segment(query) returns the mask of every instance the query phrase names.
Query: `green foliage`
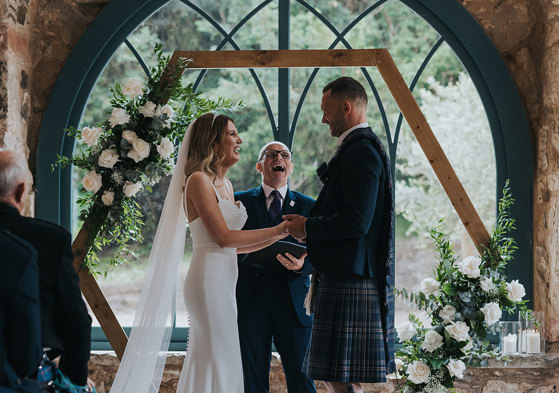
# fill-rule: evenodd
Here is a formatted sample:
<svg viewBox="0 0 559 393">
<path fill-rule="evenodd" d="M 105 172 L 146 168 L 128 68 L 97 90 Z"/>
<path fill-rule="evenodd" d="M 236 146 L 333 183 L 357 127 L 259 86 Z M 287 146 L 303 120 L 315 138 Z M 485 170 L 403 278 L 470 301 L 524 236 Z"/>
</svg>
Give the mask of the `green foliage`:
<svg viewBox="0 0 559 393">
<path fill-rule="evenodd" d="M 112 110 L 110 118 L 92 128 L 86 127 L 81 131 L 75 128 L 66 129 L 68 135 L 84 142 L 72 157 L 59 156 L 57 164 L 63 167 L 73 165 L 87 172 L 82 181 L 85 192 L 79 196 L 77 202 L 80 209 L 80 219 L 86 223 L 89 231 L 98 234 L 93 240 L 84 262 L 92 272 L 101 273 L 97 268 L 99 261 L 98 252 L 109 245 L 117 249 L 110 260 L 111 266 L 128 262 L 132 254 L 129 243 L 143 241 L 142 230 L 144 223 L 142 210 L 134 195 L 143 187 L 148 190 L 173 171 L 173 162 L 187 127 L 197 116 L 212 110 L 232 110 L 240 106 L 220 97 L 216 100 L 205 98 L 194 92 L 192 84 L 183 84 L 182 73 L 187 63 L 187 59 L 180 59 L 176 65 L 169 65 L 170 57 L 163 54 L 160 45 L 155 45 L 156 64 L 150 71 L 151 76 L 143 88 L 137 79 L 130 78 L 124 87 L 117 83 L 110 89 L 111 95 L 110 103 Z"/>
<path fill-rule="evenodd" d="M 441 228 L 443 221 L 439 221 L 439 225 L 430 231 L 438 256 L 438 263 L 431 278 L 424 279 L 421 284 L 422 290 L 416 293 L 410 293 L 405 289 L 396 289 L 396 294 L 427 315 L 431 326 L 427 327 L 414 315 L 410 313 L 409 324 L 400 325 L 397 330 L 403 346 L 396 352 L 400 362 L 400 375 L 407 374 L 407 379 L 401 386 L 403 392 L 437 392 L 452 387 L 456 377 L 461 377 L 464 367 L 482 365 L 490 357 L 501 358 L 498 349 L 487 341 L 488 333 L 495 333 L 502 311 L 512 313 L 519 311 L 524 315 L 528 314 L 525 300 L 521 300 L 525 290 L 518 281 L 506 282 L 506 267 L 516 249 L 515 240 L 508 235 L 515 228 L 508 211 L 514 202 L 507 181 L 498 204 L 498 216 L 488 242 L 481 250 L 481 259 L 471 256 L 459 260 L 454 253 L 453 246 Z"/>
</svg>

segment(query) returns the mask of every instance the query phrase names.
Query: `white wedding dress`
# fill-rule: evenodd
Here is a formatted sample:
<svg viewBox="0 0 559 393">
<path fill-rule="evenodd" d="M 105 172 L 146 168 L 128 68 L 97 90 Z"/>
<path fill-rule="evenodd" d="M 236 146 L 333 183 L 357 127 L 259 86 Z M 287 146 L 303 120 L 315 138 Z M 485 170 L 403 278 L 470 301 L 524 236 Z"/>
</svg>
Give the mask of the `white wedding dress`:
<svg viewBox="0 0 559 393">
<path fill-rule="evenodd" d="M 193 245 L 193 255 L 184 285 L 184 297 L 190 320 L 190 330 L 185 361 L 178 384 L 177 393 L 244 393 L 244 386 L 239 339 L 237 327 L 237 311 L 235 291 L 238 272 L 236 248 L 223 248 L 213 241 L 202 220 L 198 217 L 190 223 L 190 227 Z M 230 200 L 223 199 L 214 187 L 219 208 L 229 229 L 238 231 L 243 227 L 247 217 L 246 209 L 242 204 L 238 206 Z M 188 179 L 185 186 L 185 196 L 188 185 Z"/>
</svg>

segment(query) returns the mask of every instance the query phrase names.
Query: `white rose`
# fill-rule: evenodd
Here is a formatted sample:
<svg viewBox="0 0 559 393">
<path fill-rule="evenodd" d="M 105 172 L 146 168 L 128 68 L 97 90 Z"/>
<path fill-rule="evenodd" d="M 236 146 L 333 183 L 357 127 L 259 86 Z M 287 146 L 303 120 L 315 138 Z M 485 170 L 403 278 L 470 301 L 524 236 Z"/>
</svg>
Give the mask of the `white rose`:
<svg viewBox="0 0 559 393">
<path fill-rule="evenodd" d="M 401 341 L 405 341 L 409 340 L 414 336 L 417 334 L 417 330 L 414 325 L 408 322 L 406 322 L 396 327 L 397 334 Z"/>
<path fill-rule="evenodd" d="M 133 131 L 130 130 L 126 130 L 122 132 L 122 138 L 129 142 L 131 144 L 138 138 L 137 134 Z"/>
<path fill-rule="evenodd" d="M 156 104 L 150 101 L 147 101 L 143 106 L 139 107 L 139 112 L 146 117 L 152 117 L 155 115 L 156 105 Z"/>
<path fill-rule="evenodd" d="M 95 170 L 91 170 L 86 174 L 82 180 L 82 184 L 85 190 L 87 191 L 91 191 L 95 193 L 99 190 L 102 185 L 102 179 L 101 175 L 95 172 Z"/>
<path fill-rule="evenodd" d="M 473 347 L 473 345 L 471 337 L 468 336 L 468 342 L 465 346 L 460 349 L 464 354 L 467 354 Z"/>
<path fill-rule="evenodd" d="M 167 104 L 162 107 L 158 106 L 155 112 L 156 116 L 160 117 L 164 114 L 168 115 L 167 116 L 165 123 L 166 125 L 170 125 L 170 121 L 175 112 L 170 105 Z"/>
<path fill-rule="evenodd" d="M 113 204 L 114 198 L 114 192 L 112 191 L 104 191 L 102 195 L 101 199 L 104 205 L 109 206 L 110 206 Z"/>
<path fill-rule="evenodd" d="M 117 151 L 113 149 L 105 149 L 100 155 L 98 161 L 98 165 L 102 167 L 108 168 L 112 168 L 117 161 L 118 161 L 118 156 L 119 158 Z"/>
<path fill-rule="evenodd" d="M 421 291 L 427 296 L 428 296 L 432 294 L 436 296 L 438 296 L 440 287 L 440 283 L 436 280 L 433 278 L 426 278 L 420 283 Z"/>
<path fill-rule="evenodd" d="M 430 375 L 430 369 L 428 365 L 420 361 L 415 361 L 410 365 L 409 365 L 407 369 L 408 379 L 414 383 L 414 384 L 418 384 L 427 383 Z"/>
<path fill-rule="evenodd" d="M 170 140 L 166 137 L 163 137 L 159 145 L 157 145 L 157 150 L 161 157 L 165 159 L 169 158 L 170 156 L 174 151 L 174 146 Z"/>
<path fill-rule="evenodd" d="M 449 370 L 449 374 L 458 378 L 463 378 L 463 372 L 465 371 L 466 367 L 463 361 L 459 360 L 452 360 L 452 358 L 446 366 Z"/>
<path fill-rule="evenodd" d="M 499 303 L 491 302 L 490 303 L 486 303 L 480 310 L 484 314 L 485 320 L 485 321 L 489 327 L 490 326 L 499 321 L 501 317 L 502 313 L 502 312 L 498 304 Z"/>
<path fill-rule="evenodd" d="M 522 300 L 522 299 L 525 295 L 526 294 L 524 286 L 520 284 L 518 280 L 514 280 L 506 284 L 506 289 L 508 293 L 508 297 L 511 301 L 518 302 Z"/>
<path fill-rule="evenodd" d="M 434 330 L 428 330 L 425 335 L 425 338 L 421 346 L 424 349 L 429 352 L 432 352 L 443 345 L 443 336 Z"/>
<path fill-rule="evenodd" d="M 481 258 L 470 256 L 463 259 L 458 263 L 458 267 L 460 272 L 468 277 L 472 278 L 476 278 L 480 276 L 479 266 L 481 263 Z"/>
<path fill-rule="evenodd" d="M 457 341 L 464 341 L 469 339 L 469 326 L 464 322 L 461 321 L 457 322 L 452 322 L 444 328 L 449 334 L 449 335 Z"/>
<path fill-rule="evenodd" d="M 113 127 L 117 125 L 124 124 L 128 123 L 130 121 L 130 117 L 123 108 L 114 108 L 111 114 L 109 121 L 111 126 Z"/>
<path fill-rule="evenodd" d="M 480 281 L 480 288 L 485 292 L 489 292 L 495 289 L 495 286 L 491 277 L 483 277 Z"/>
<path fill-rule="evenodd" d="M 400 372 L 404 364 L 404 362 L 399 358 L 395 358 L 395 365 L 396 373 L 397 375 L 401 375 Z"/>
<path fill-rule="evenodd" d="M 439 313 L 439 317 L 446 323 L 451 323 L 455 318 L 456 310 L 453 306 L 449 305 L 447 305 L 443 307 L 443 308 Z"/>
<path fill-rule="evenodd" d="M 150 152 L 150 145 L 141 138 L 138 138 L 132 142 L 132 149 L 128 153 L 128 157 L 132 158 L 136 162 L 138 162 L 149 156 Z"/>
<path fill-rule="evenodd" d="M 123 191 L 127 197 L 131 197 L 135 195 L 141 188 L 141 183 L 134 183 L 127 181 L 123 187 Z"/>
<path fill-rule="evenodd" d="M 143 159 L 137 152 L 136 150 L 132 149 L 127 153 L 127 157 L 132 159 L 137 163 Z"/>
<path fill-rule="evenodd" d="M 98 138 L 102 132 L 102 128 L 96 127 L 91 128 L 87 127 L 84 127 L 82 131 L 81 136 L 82 140 L 89 146 L 92 146 L 96 144 L 98 140 Z"/>
<path fill-rule="evenodd" d="M 130 78 L 125 84 L 122 89 L 123 94 L 131 98 L 135 98 L 137 96 L 142 95 L 143 91 L 143 87 L 140 81 L 136 78 Z"/>
</svg>

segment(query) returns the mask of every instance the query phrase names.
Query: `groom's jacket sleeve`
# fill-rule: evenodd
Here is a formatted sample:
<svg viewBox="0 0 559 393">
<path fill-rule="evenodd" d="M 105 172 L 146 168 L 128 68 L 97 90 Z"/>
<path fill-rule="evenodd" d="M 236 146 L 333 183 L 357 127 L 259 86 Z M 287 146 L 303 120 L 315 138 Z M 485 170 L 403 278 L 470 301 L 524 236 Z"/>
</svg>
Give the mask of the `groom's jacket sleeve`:
<svg viewBox="0 0 559 393">
<path fill-rule="evenodd" d="M 320 202 L 319 215 L 308 218 L 306 223 L 307 239 L 308 243 L 335 241 L 363 236 L 369 232 L 375 212 L 377 197 L 383 174 L 383 166 L 380 156 L 369 143 L 359 143 L 347 148 L 327 184 L 328 189 L 324 196 L 324 200 Z"/>
</svg>

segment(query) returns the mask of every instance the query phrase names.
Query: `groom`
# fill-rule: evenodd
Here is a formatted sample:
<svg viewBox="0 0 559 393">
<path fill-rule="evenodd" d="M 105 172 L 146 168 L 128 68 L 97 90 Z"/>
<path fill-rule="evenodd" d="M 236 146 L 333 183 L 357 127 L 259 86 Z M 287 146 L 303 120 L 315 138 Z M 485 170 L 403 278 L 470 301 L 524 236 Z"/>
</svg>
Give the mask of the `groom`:
<svg viewBox="0 0 559 393">
<path fill-rule="evenodd" d="M 381 142 L 366 122 L 367 95 L 362 85 L 351 77 L 342 77 L 328 84 L 323 90 L 321 108 L 323 112 L 322 122 L 329 126 L 331 136 L 337 138 L 338 148 L 328 165 L 324 164 L 318 170 L 320 179 L 324 184 L 308 219 L 297 215 L 287 215 L 289 232 L 296 238 L 306 239 L 309 259 L 320 276 L 314 298 L 314 317 L 311 340 L 305 361 L 304 369 L 310 378 L 325 381 L 330 392 L 362 392 L 361 382 L 384 382 L 387 374 L 394 371 L 393 286 L 393 208 L 390 164 Z"/>
<path fill-rule="evenodd" d="M 238 324 L 246 393 L 267 393 L 269 389 L 269 379 L 272 339 L 281 357 L 289 393 L 316 393 L 314 383 L 301 370 L 311 331 L 312 317 L 307 315 L 303 305 L 309 286 L 309 278 L 312 268 L 308 260 L 303 256 L 299 259 L 285 253 L 270 261 L 242 261 L 244 255 L 239 256 L 239 275 L 237 285 Z M 283 214 L 295 214 L 308 215 L 314 202 L 311 198 L 289 189 L 287 182 L 293 168 L 291 152 L 283 143 L 274 141 L 267 144 L 261 149 L 256 167 L 262 176 L 262 186 L 235 194 L 235 199 L 240 200 L 247 209 L 248 219 L 243 229 L 258 229 L 272 226 L 281 222 Z M 291 236 L 283 240 L 298 243 Z"/>
</svg>

